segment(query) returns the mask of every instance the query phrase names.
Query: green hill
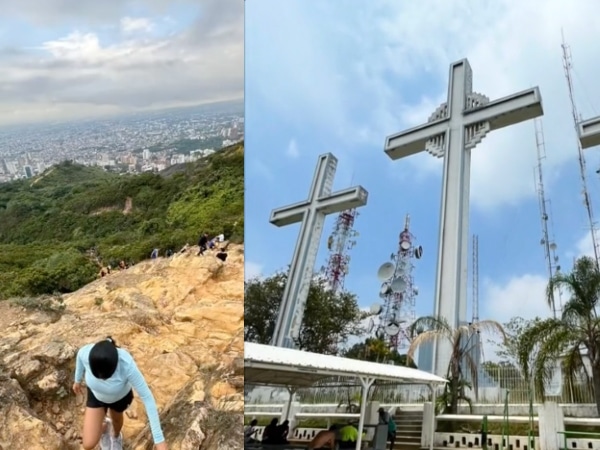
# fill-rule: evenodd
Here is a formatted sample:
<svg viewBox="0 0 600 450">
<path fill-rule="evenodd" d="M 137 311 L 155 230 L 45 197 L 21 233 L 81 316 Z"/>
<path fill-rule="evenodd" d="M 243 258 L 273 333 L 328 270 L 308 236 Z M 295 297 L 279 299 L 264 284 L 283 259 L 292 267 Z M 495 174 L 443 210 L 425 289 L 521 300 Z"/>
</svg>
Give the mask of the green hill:
<svg viewBox="0 0 600 450">
<path fill-rule="evenodd" d="M 99 272 L 98 258 L 103 265 L 115 265 L 121 260 L 135 262 L 148 258 L 153 248 L 177 250 L 186 243 L 195 244 L 201 231 L 205 231 L 212 235 L 223 233 L 232 241 L 243 242 L 244 162 L 244 147 L 242 142 L 193 163 L 171 167 L 161 174 L 121 175 L 105 172 L 101 169 L 64 162 L 47 170 L 38 177 L 0 185 L 0 299 L 15 296 L 25 296 L 59 292 L 64 293 L 78 289 L 95 278 Z"/>
</svg>

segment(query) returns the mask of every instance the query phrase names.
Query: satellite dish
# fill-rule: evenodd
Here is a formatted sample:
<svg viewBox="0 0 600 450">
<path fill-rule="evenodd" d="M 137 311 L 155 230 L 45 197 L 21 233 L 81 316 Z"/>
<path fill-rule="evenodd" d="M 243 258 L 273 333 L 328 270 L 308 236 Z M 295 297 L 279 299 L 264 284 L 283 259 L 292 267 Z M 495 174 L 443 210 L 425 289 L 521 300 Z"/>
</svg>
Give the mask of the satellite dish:
<svg viewBox="0 0 600 450">
<path fill-rule="evenodd" d="M 373 318 L 370 318 L 367 327 L 367 331 L 366 329 L 367 334 L 373 333 L 372 332 L 375 324 Z"/>
<path fill-rule="evenodd" d="M 420 259 L 421 258 L 423 253 L 423 249 L 422 246 L 419 245 L 415 250 L 414 253 L 416 259 Z"/>
<path fill-rule="evenodd" d="M 383 298 L 387 296 L 390 292 L 390 287 L 389 283 L 383 283 L 380 290 L 380 297 Z"/>
<path fill-rule="evenodd" d="M 551 243 L 550 246 L 549 246 L 552 251 L 555 251 L 557 249 L 557 245 L 555 243 Z"/>
<path fill-rule="evenodd" d="M 379 269 L 377 273 L 377 276 L 380 281 L 385 281 L 392 277 L 394 273 L 395 268 L 393 264 L 389 262 L 385 262 L 387 263 L 382 264 Z"/>
<path fill-rule="evenodd" d="M 385 333 L 390 336 L 396 336 L 400 331 L 400 325 L 395 322 L 389 322 L 385 327 Z"/>
<path fill-rule="evenodd" d="M 417 286 L 414 286 L 413 289 L 414 295 L 418 295 L 419 294 L 419 290 Z"/>
<path fill-rule="evenodd" d="M 406 288 L 406 283 L 403 278 L 400 277 L 396 277 L 392 282 L 390 286 L 392 291 L 395 293 L 399 293 L 404 291 Z"/>
<path fill-rule="evenodd" d="M 385 333 L 384 332 L 383 328 L 380 325 L 375 332 L 375 336 L 379 339 L 381 339 L 383 338 Z"/>
<path fill-rule="evenodd" d="M 378 315 L 381 311 L 382 310 L 382 306 L 380 304 L 374 303 L 376 304 L 371 305 L 370 309 L 370 313 L 374 315 Z"/>
<path fill-rule="evenodd" d="M 400 244 L 400 248 L 405 251 L 409 250 L 411 246 L 411 243 L 408 241 L 402 241 Z"/>
</svg>

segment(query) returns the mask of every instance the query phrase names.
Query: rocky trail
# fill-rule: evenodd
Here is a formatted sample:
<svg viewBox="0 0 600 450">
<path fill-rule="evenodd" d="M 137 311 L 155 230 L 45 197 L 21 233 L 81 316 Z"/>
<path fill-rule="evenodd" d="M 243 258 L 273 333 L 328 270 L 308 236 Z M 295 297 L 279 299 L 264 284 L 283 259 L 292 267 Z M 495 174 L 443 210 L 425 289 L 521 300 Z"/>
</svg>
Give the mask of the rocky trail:
<svg viewBox="0 0 600 450">
<path fill-rule="evenodd" d="M 71 390 L 77 349 L 83 345 L 111 336 L 132 354 L 155 396 L 167 442 L 171 450 L 242 448 L 243 400 L 243 287 L 244 255 L 242 246 L 229 245 L 229 259 L 224 264 L 209 253 L 199 258 L 193 248 L 186 253 L 141 263 L 93 282 L 76 292 L 62 297 L 64 309 L 33 311 L 0 301 L 0 450 L 62 450 L 79 449 L 85 398 L 74 395 Z M 153 449 L 153 445 L 143 404 L 136 398 L 128 411 L 123 431 L 129 450 Z"/>
</svg>

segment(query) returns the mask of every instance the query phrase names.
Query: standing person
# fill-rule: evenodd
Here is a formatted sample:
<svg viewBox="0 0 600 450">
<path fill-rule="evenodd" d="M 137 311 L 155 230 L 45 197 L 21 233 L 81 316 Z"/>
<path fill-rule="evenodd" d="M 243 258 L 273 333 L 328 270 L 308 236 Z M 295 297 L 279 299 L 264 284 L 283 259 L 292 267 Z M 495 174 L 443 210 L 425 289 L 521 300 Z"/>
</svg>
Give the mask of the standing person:
<svg viewBox="0 0 600 450">
<path fill-rule="evenodd" d="M 162 431 L 158 412 L 154 398 L 144 378 L 130 353 L 118 347 L 113 338 L 109 337 L 100 342 L 83 346 L 77 353 L 74 389 L 75 394 L 82 394 L 81 382 L 85 371 L 85 381 L 87 388 L 87 398 L 82 435 L 83 449 L 93 450 L 100 440 L 101 450 L 123 450 L 122 430 L 124 419 L 124 412 L 133 402 L 133 388 L 143 401 L 149 421 L 156 450 L 168 450 Z"/>
<path fill-rule="evenodd" d="M 390 443 L 390 450 L 393 449 L 396 437 L 396 425 L 393 419 L 388 412 L 386 412 L 383 408 L 379 408 L 378 412 L 379 414 L 379 424 L 388 424 L 388 440 Z"/>
<path fill-rule="evenodd" d="M 151 254 L 151 259 L 157 259 L 159 255 L 159 250 L 160 249 L 157 248 L 153 249 L 153 250 Z"/>
<path fill-rule="evenodd" d="M 199 249 L 198 256 L 203 255 L 204 253 L 207 249 L 208 239 L 208 235 L 207 233 L 203 233 L 200 237 L 198 243 Z"/>
</svg>

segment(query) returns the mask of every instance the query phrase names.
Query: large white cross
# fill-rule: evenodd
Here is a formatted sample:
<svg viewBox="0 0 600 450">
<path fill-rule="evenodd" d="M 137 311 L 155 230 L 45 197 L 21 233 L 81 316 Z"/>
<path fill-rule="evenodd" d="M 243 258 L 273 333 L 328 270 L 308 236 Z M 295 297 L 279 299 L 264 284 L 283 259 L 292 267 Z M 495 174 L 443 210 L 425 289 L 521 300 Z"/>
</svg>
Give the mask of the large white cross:
<svg viewBox="0 0 600 450">
<path fill-rule="evenodd" d="M 442 104 L 429 118 L 428 123 L 391 136 L 386 138 L 385 152 L 393 161 L 424 150 L 437 157 L 444 157 L 444 162 L 437 270 L 434 305 L 434 315 L 445 318 L 453 328 L 466 321 L 467 297 L 470 175 L 470 151 L 491 131 L 541 116 L 543 112 L 540 93 L 537 87 L 492 102 L 485 96 L 472 91 L 472 70 L 467 60 L 463 59 L 450 65 L 449 84 L 447 102 Z M 433 366 L 429 369 L 440 375 L 446 375 L 451 349 L 441 341 L 433 345 Z M 510 174 L 498 175 L 510 178 Z"/>
<path fill-rule="evenodd" d="M 337 159 L 331 152 L 319 156 L 317 165 L 308 197 L 305 201 L 273 210 L 271 214 L 270 222 L 279 227 L 301 222 L 300 231 L 292 259 L 284 292 L 272 340 L 272 345 L 291 348 L 294 346 L 294 339 L 298 338 L 311 282 L 326 215 L 337 213 L 347 209 L 363 206 L 367 203 L 368 192 L 361 186 L 354 187 L 332 193 L 333 182 L 337 166 Z"/>
<path fill-rule="evenodd" d="M 600 145 L 600 116 L 595 118 L 588 120 L 580 122 L 578 126 L 579 136 L 580 142 L 583 149 Z"/>
</svg>

